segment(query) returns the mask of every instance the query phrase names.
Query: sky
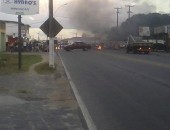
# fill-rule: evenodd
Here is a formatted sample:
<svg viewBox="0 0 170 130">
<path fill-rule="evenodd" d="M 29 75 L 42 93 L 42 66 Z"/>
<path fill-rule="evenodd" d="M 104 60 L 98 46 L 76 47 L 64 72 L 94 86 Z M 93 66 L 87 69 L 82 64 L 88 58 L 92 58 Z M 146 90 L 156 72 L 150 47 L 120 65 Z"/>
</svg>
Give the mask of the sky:
<svg viewBox="0 0 170 130">
<path fill-rule="evenodd" d="M 124 5 L 133 5 L 133 7 L 131 7 L 131 12 L 132 10 L 131 16 L 135 14 L 142 13 L 156 13 L 154 12 L 161 13 L 166 13 L 170 14 L 170 0 L 53 0 L 54 8 L 53 13 L 54 11 L 54 17 L 63 27 L 64 28 L 57 36 L 61 38 L 73 37 L 77 34 L 79 37 L 83 33 L 82 29 L 86 31 L 86 33 L 91 32 L 95 33 L 98 32 L 103 31 L 111 27 L 116 26 L 116 9 L 114 8 L 121 8 L 119 11 L 119 25 L 128 18 L 128 13 L 127 15 L 128 8 Z M 48 18 L 48 1 L 50 0 L 39 0 L 40 5 L 39 6 L 39 14 L 33 15 L 28 15 L 22 16 L 22 23 L 27 24 L 31 25 L 30 34 L 32 38 L 37 38 L 39 34 L 40 39 L 44 39 L 46 38 L 44 34 L 39 28 L 44 21 Z M 18 21 L 17 20 L 17 16 L 3 13 L 0 12 L 0 20 Z"/>
</svg>

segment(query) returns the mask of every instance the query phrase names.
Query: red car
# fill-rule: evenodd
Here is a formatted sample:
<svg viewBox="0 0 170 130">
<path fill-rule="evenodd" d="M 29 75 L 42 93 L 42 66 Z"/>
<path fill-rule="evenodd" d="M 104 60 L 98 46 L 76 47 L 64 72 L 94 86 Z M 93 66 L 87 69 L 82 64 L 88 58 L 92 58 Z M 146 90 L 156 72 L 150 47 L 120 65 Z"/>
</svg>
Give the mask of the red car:
<svg viewBox="0 0 170 130">
<path fill-rule="evenodd" d="M 65 46 L 64 49 L 64 50 L 68 51 L 76 49 L 83 49 L 81 50 L 85 51 L 89 49 L 91 49 L 91 45 L 83 42 L 74 42 L 73 44 Z"/>
</svg>

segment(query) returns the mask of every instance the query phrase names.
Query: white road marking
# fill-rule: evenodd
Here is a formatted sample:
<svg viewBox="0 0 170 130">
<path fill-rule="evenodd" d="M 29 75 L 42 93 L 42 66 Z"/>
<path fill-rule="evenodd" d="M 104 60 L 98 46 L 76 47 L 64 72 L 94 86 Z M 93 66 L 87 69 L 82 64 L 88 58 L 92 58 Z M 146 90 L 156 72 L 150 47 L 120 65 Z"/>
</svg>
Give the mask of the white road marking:
<svg viewBox="0 0 170 130">
<path fill-rule="evenodd" d="M 83 115 L 87 124 L 89 130 L 97 130 L 96 126 L 93 121 L 88 111 L 88 110 L 83 101 L 74 83 L 72 80 L 70 75 L 60 55 L 61 54 L 58 54 L 63 65 L 66 72 L 66 74 L 70 83 L 72 89 L 79 105 Z"/>
</svg>

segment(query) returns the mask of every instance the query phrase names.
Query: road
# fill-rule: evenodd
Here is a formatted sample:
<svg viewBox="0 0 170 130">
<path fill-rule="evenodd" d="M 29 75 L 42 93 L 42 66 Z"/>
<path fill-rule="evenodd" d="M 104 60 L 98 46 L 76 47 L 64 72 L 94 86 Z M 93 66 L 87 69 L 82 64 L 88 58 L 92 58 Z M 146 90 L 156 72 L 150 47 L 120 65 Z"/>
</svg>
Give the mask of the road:
<svg viewBox="0 0 170 130">
<path fill-rule="evenodd" d="M 106 51 L 96 51 L 92 50 L 88 51 L 75 50 L 68 52 L 64 51 L 60 51 L 61 57 L 78 91 L 89 112 L 92 119 L 98 130 L 170 130 L 170 54 L 165 56 L 152 54 L 147 55 L 143 54 L 127 54 L 122 51 L 116 51 L 110 50 Z"/>
</svg>

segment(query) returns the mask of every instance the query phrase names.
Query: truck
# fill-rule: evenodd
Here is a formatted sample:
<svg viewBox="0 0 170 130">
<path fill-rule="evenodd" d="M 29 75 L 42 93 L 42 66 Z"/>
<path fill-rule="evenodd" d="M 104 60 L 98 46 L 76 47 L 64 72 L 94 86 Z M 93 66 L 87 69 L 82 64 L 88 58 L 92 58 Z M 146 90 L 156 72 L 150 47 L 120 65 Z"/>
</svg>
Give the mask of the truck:
<svg viewBox="0 0 170 130">
<path fill-rule="evenodd" d="M 133 37 L 131 34 L 128 38 L 127 45 L 126 49 L 127 53 L 132 52 L 135 54 L 139 53 L 143 53 L 142 52 L 146 54 L 150 54 L 149 53 L 152 49 L 153 43 L 151 42 L 149 42 L 142 40 L 142 37 Z"/>
</svg>

